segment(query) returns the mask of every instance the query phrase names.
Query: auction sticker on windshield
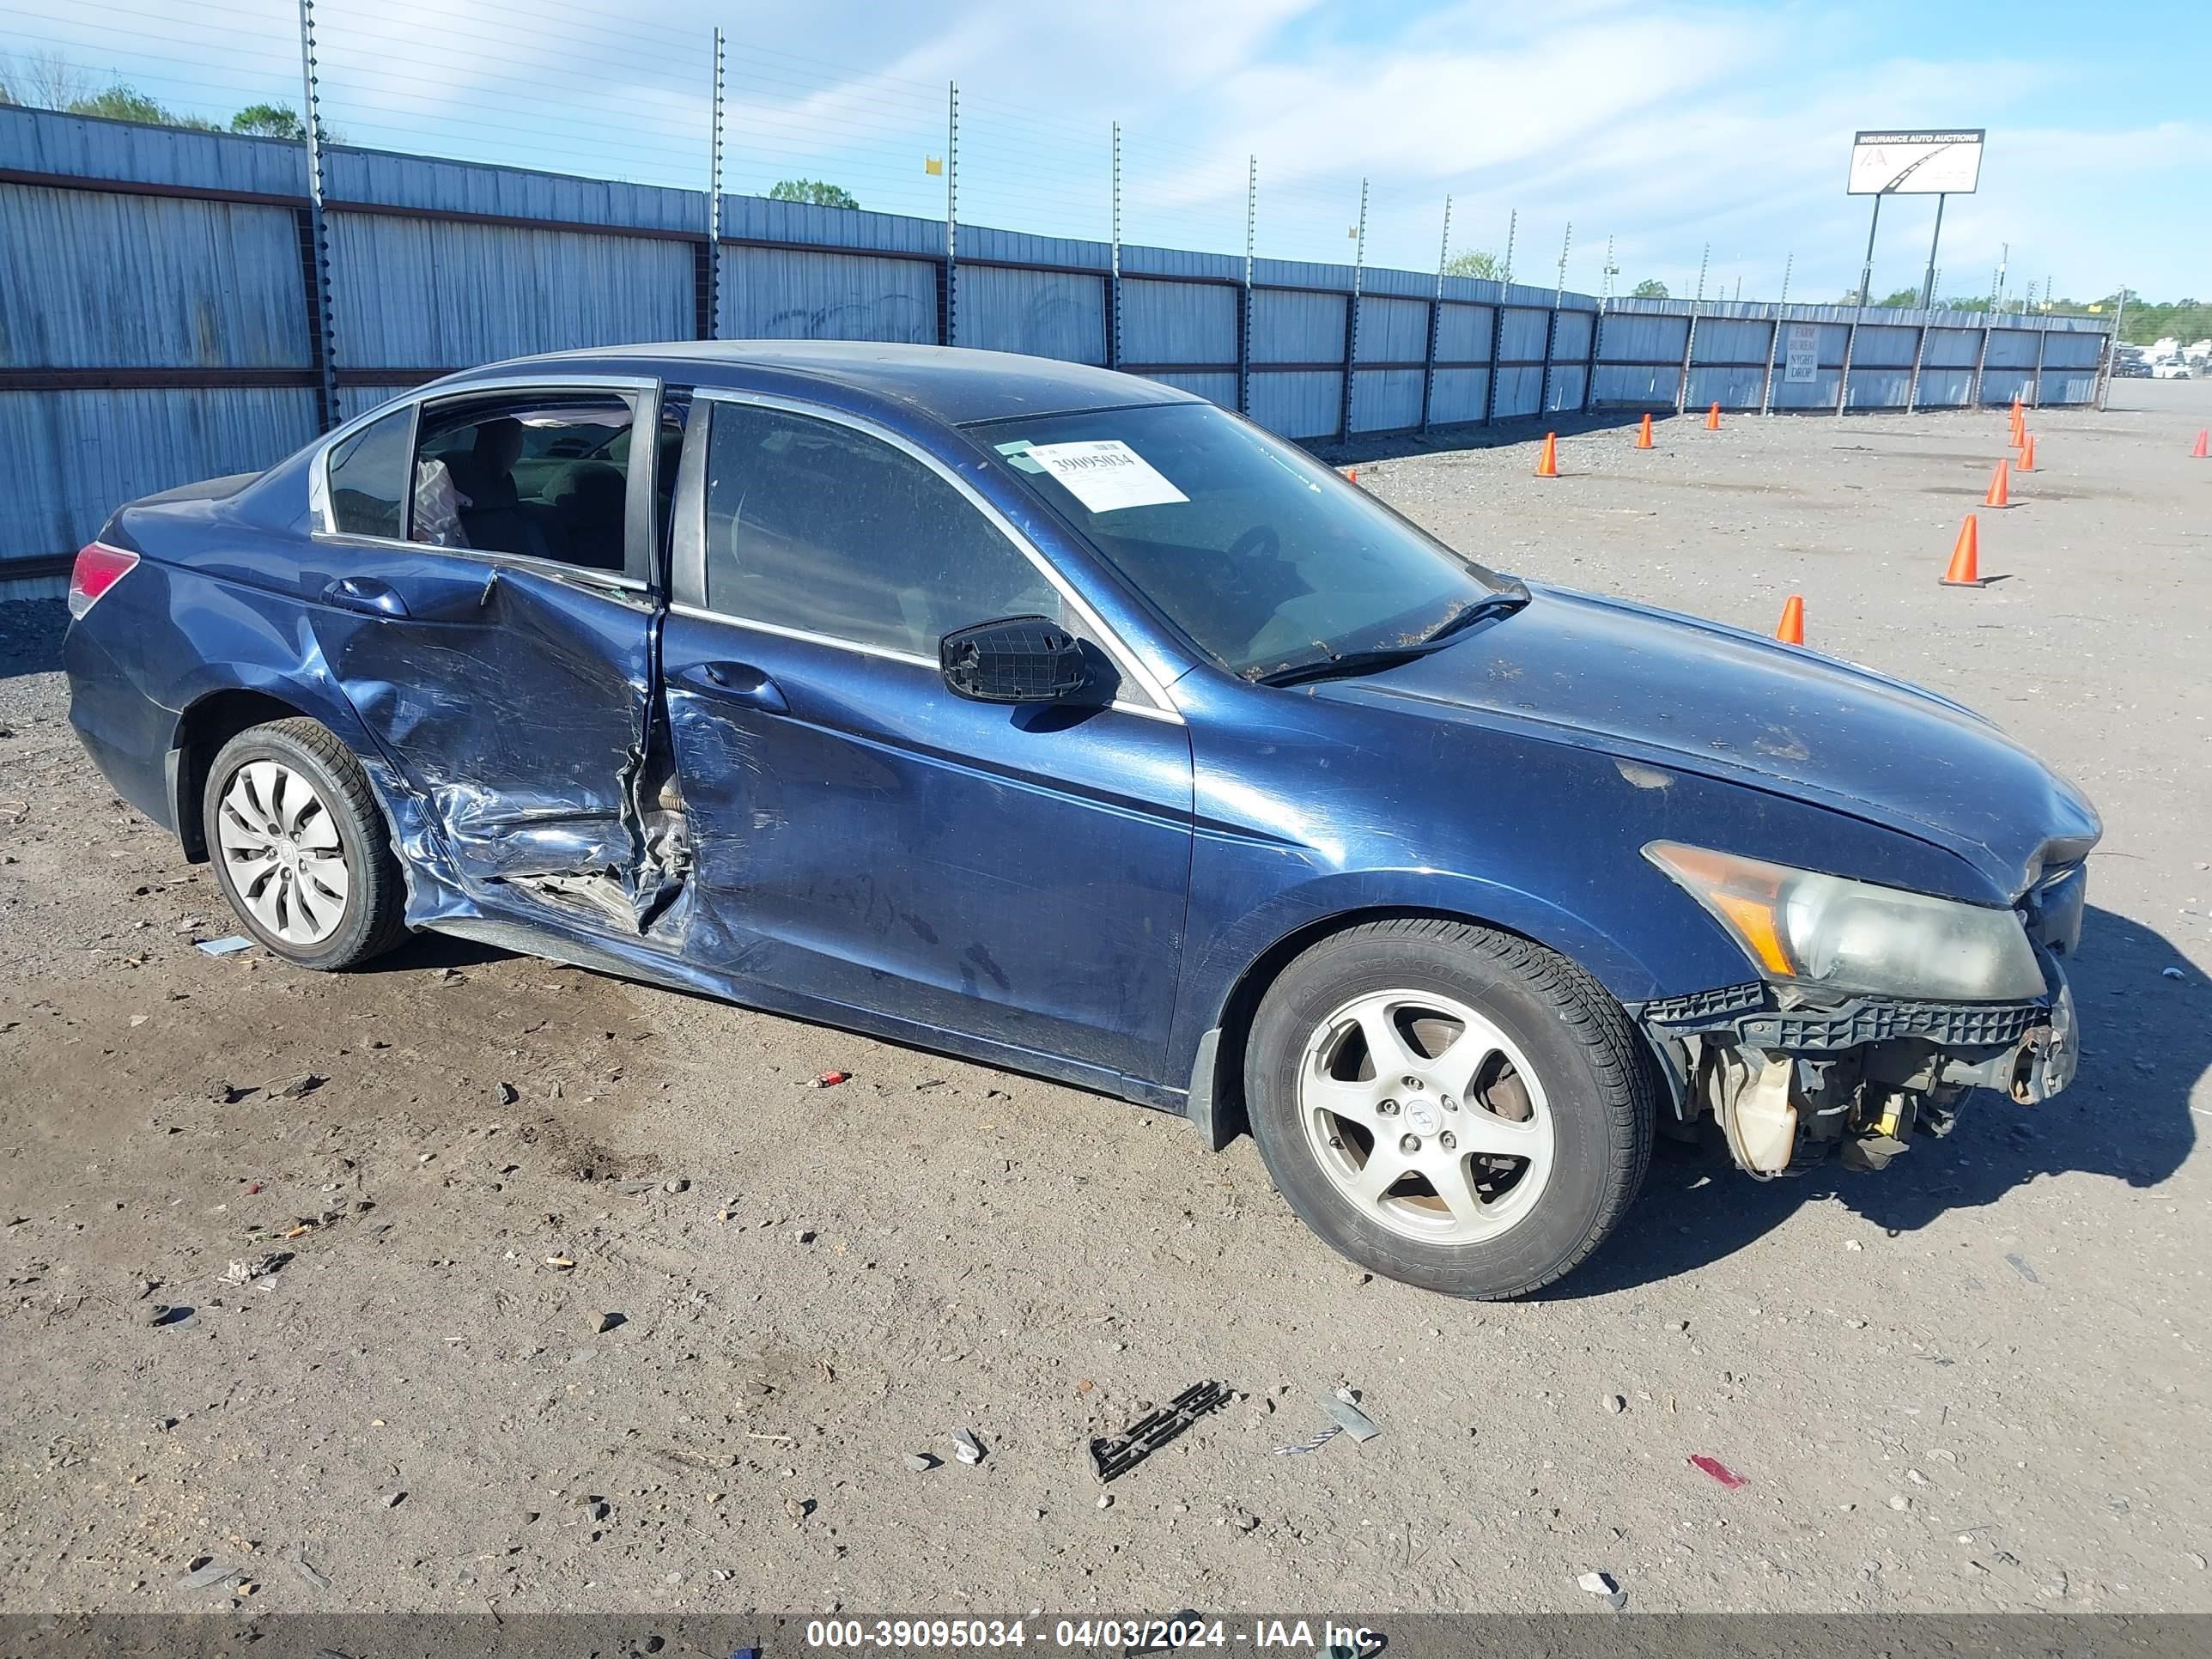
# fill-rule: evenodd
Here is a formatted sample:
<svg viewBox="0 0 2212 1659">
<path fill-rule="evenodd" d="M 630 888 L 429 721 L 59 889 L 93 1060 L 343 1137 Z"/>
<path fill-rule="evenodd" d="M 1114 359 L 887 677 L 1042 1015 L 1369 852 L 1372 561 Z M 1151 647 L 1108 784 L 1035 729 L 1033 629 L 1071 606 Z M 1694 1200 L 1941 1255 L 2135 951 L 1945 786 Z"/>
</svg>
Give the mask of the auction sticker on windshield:
<svg viewBox="0 0 2212 1659">
<path fill-rule="evenodd" d="M 1028 447 L 1021 456 L 1037 464 L 1063 484 L 1093 514 L 1139 507 L 1186 502 L 1189 498 L 1124 442 L 1117 440 L 1094 440 Z"/>
</svg>

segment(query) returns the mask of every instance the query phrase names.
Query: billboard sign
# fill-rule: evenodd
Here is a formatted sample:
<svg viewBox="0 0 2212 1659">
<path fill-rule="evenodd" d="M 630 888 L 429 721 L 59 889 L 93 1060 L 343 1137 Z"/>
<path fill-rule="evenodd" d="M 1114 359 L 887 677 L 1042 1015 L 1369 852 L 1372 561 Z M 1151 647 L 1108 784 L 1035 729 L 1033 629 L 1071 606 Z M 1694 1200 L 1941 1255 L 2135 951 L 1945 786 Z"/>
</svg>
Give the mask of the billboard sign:
<svg viewBox="0 0 2212 1659">
<path fill-rule="evenodd" d="M 1846 188 L 1849 194 L 1914 194 L 1972 193 L 1976 189 L 1986 130 L 1861 131 L 1855 134 Z"/>
</svg>

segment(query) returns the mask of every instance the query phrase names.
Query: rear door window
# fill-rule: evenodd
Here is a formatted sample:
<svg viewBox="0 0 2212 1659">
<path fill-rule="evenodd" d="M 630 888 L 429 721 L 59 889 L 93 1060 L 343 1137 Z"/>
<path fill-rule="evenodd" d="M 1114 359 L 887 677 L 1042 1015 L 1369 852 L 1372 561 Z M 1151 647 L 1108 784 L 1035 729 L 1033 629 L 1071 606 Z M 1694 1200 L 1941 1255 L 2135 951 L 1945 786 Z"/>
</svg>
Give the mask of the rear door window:
<svg viewBox="0 0 2212 1659">
<path fill-rule="evenodd" d="M 395 539 L 403 538 L 410 434 L 415 410 L 404 404 L 390 414 L 373 422 L 336 447 L 329 457 L 326 478 L 332 526 L 341 534 Z"/>
<path fill-rule="evenodd" d="M 632 403 L 618 394 L 556 392 L 461 400 L 428 406 L 422 415 L 416 451 L 409 540 L 513 556 L 599 571 L 623 572 L 629 567 L 626 537 Z"/>
</svg>

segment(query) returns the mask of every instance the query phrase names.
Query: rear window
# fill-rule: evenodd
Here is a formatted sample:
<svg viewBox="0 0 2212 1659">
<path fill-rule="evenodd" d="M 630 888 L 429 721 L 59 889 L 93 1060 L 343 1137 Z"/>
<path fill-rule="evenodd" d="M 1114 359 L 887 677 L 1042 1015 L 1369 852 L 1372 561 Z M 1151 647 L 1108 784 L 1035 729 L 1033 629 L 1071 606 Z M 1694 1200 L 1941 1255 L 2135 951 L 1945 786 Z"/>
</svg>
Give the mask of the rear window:
<svg viewBox="0 0 2212 1659">
<path fill-rule="evenodd" d="M 400 539 L 404 537 L 403 508 L 413 407 L 403 406 L 347 438 L 331 453 L 327 472 L 329 498 L 334 528 L 342 534 Z"/>
</svg>

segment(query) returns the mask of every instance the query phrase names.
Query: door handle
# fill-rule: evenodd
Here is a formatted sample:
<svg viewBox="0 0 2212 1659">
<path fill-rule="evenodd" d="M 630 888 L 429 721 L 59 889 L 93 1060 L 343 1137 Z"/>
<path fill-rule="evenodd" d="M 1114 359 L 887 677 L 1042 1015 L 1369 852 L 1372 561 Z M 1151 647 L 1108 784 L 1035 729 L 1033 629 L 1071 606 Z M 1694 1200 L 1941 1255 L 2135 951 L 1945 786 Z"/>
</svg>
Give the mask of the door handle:
<svg viewBox="0 0 2212 1659">
<path fill-rule="evenodd" d="M 687 666 L 674 676 L 678 681 L 721 700 L 775 713 L 789 713 L 789 706 L 780 688 L 768 674 L 753 665 L 734 661 L 709 661 Z"/>
<path fill-rule="evenodd" d="M 398 592 L 388 584 L 371 577 L 347 576 L 332 580 L 323 590 L 323 598 L 344 607 L 390 617 L 403 618 L 410 615 L 408 607 Z"/>
</svg>

